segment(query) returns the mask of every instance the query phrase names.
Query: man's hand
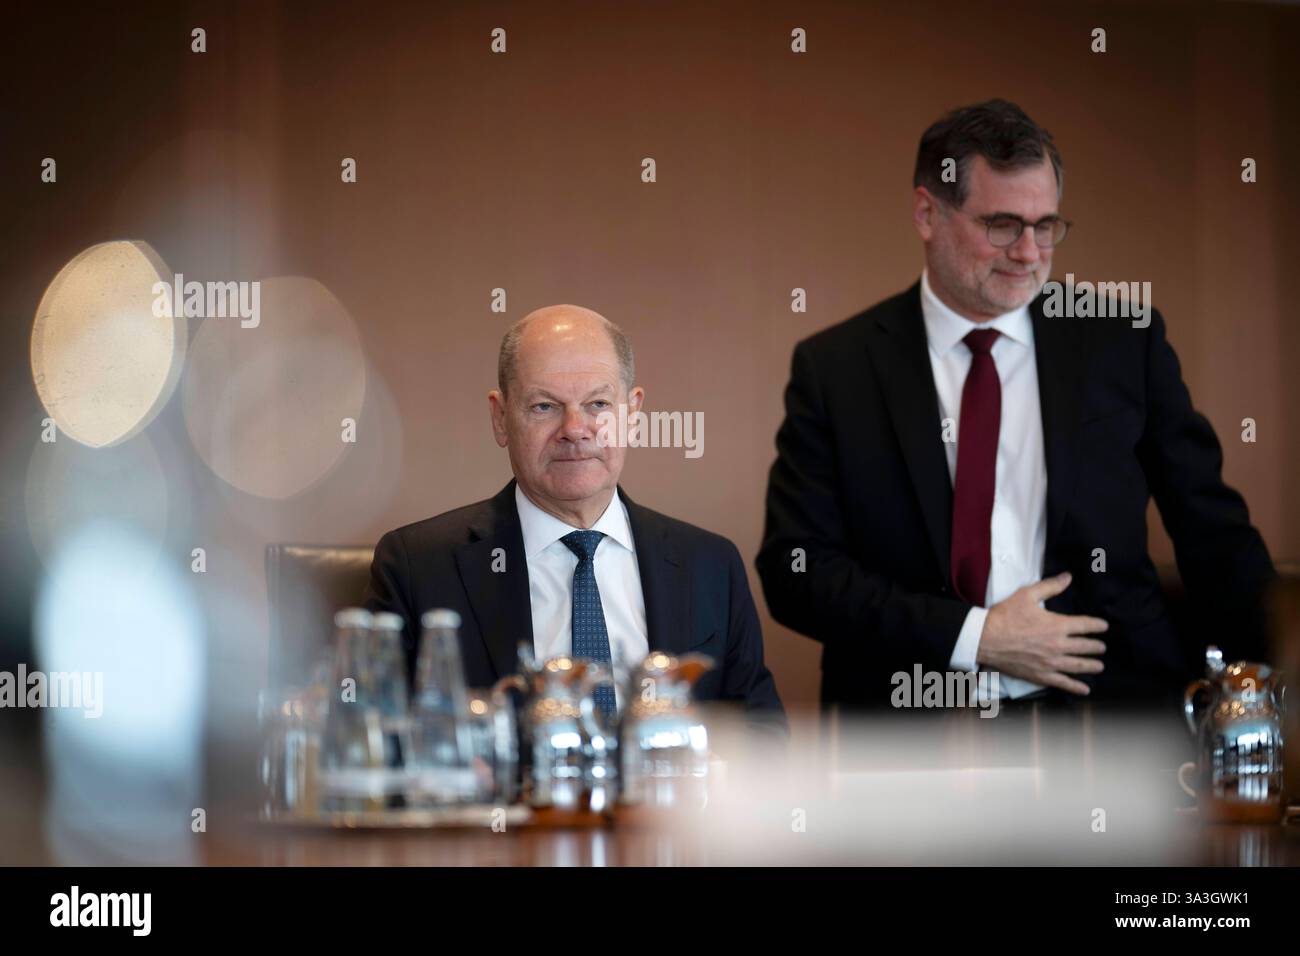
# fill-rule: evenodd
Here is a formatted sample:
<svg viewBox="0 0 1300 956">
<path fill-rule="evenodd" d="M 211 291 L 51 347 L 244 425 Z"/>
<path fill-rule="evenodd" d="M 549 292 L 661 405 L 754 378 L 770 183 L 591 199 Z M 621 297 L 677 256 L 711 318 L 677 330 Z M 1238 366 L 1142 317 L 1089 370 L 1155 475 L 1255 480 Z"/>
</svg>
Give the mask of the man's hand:
<svg viewBox="0 0 1300 956">
<path fill-rule="evenodd" d="M 1105 632 L 1109 628 L 1106 621 L 1095 617 L 1062 615 L 1045 610 L 1039 603 L 1063 592 L 1071 582 L 1071 575 L 1067 572 L 1019 589 L 1007 599 L 991 607 L 985 621 L 977 653 L 977 662 L 983 669 L 994 670 L 1080 695 L 1086 695 L 1091 691 L 1087 685 L 1066 675 L 1100 673 L 1104 669 L 1102 661 L 1084 655 L 1097 655 L 1106 652 L 1103 641 L 1080 636 Z"/>
</svg>

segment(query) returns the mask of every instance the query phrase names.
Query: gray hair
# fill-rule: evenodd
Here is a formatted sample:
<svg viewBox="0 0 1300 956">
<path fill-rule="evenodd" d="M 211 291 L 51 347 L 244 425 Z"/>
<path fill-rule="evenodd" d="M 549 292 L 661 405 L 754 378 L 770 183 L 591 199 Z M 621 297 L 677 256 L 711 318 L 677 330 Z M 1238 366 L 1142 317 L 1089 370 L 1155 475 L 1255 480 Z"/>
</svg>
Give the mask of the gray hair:
<svg viewBox="0 0 1300 956">
<path fill-rule="evenodd" d="M 503 396 L 508 395 L 508 386 L 515 376 L 519 344 L 526 326 L 537 313 L 531 313 L 513 324 L 506 332 L 501 343 L 498 359 L 498 387 Z M 635 365 L 633 349 L 629 338 L 619 326 L 597 313 L 591 312 L 600 319 L 610 338 L 620 369 L 620 377 L 625 388 L 631 389 L 635 383 Z"/>
</svg>

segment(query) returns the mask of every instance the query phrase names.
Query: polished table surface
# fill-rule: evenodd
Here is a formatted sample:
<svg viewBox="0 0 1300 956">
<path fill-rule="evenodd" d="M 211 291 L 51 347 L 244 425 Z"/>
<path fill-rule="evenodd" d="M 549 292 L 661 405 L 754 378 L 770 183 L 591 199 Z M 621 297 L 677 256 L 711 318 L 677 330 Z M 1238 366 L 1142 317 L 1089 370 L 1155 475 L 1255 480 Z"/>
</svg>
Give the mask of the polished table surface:
<svg viewBox="0 0 1300 956">
<path fill-rule="evenodd" d="M 336 831 L 251 823 L 237 833 L 212 836 L 206 843 L 205 864 L 221 866 L 700 866 L 763 862 L 750 859 L 738 860 L 683 831 L 642 826 L 521 826 L 498 833 L 484 827 L 437 830 L 356 830 Z M 1300 865 L 1300 810 L 1286 825 L 1201 824 L 1194 811 L 1175 811 L 1174 847 L 1165 857 L 1141 861 L 1153 865 L 1281 867 Z M 819 862 L 788 850 L 775 852 L 765 861 L 774 865 L 797 865 Z M 873 858 L 868 848 L 856 861 L 863 865 L 906 862 L 893 857 Z M 1015 863 L 1015 859 L 1002 858 L 990 862 Z"/>
<path fill-rule="evenodd" d="M 78 830 L 60 817 L 24 736 L 24 750 L 0 750 L 13 770 L 0 780 L 8 811 L 0 820 L 4 862 L 11 864 L 177 863 L 222 866 L 408 866 L 1013 865 L 1300 866 L 1300 819 L 1272 825 L 1205 825 L 1177 781 L 1178 766 L 1196 753 L 1186 731 L 1173 720 L 1156 729 L 1134 722 L 1017 720 L 1004 716 L 997 719 L 879 720 L 830 728 L 819 736 L 799 727 L 785 755 L 737 746 L 721 728 L 711 739 L 721 757 L 711 770 L 706 808 L 616 821 L 523 823 L 512 817 L 500 833 L 487 825 L 418 829 L 339 829 L 258 822 L 259 797 L 251 754 L 242 753 L 216 778 L 227 791 L 204 800 L 206 831 L 191 833 L 191 803 L 142 810 L 128 801 L 99 799 L 94 830 Z M 103 797 L 126 776 L 93 777 Z"/>
<path fill-rule="evenodd" d="M 1178 787 L 1177 768 L 1196 751 L 1180 721 L 1083 713 L 1065 717 L 1034 713 L 988 721 L 966 715 L 928 720 L 877 718 L 822 727 L 821 747 L 792 747 L 779 754 L 723 727 L 713 738 L 727 758 L 713 765 L 706 808 L 655 813 L 619 810 L 616 821 L 588 818 L 583 825 L 565 825 L 564 819 L 506 825 L 500 833 L 486 825 L 422 830 L 347 829 L 259 823 L 246 807 L 238 825 L 212 831 L 205 845 L 205 862 L 216 865 L 645 866 L 772 865 L 1145 865 L 1300 866 L 1300 819 L 1268 825 L 1203 824 L 1193 800 Z"/>
</svg>

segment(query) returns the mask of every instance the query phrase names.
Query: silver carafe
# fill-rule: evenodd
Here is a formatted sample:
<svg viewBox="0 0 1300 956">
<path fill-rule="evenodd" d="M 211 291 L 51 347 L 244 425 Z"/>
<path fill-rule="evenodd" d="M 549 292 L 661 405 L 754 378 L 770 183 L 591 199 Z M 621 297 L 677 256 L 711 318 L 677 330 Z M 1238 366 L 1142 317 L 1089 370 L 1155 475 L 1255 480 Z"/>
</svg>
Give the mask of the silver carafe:
<svg viewBox="0 0 1300 956">
<path fill-rule="evenodd" d="M 1198 762 L 1180 767 L 1179 780 L 1186 791 L 1196 796 L 1203 816 L 1207 821 L 1272 822 L 1280 819 L 1284 813 L 1282 713 L 1277 673 L 1268 664 L 1240 662 L 1225 666 L 1221 651 L 1213 645 L 1206 649 L 1206 677 L 1189 684 L 1184 701 L 1186 723 L 1199 743 Z M 1194 770 L 1197 785 L 1189 786 L 1182 775 Z"/>
<path fill-rule="evenodd" d="M 693 703 L 693 685 L 715 664 L 711 658 L 696 653 L 678 657 L 654 651 L 629 675 L 621 734 L 622 773 L 620 802 L 661 809 L 702 808 L 707 798 L 706 784 L 709 751 L 707 730 Z"/>
<path fill-rule="evenodd" d="M 609 679 L 608 669 L 592 663 L 567 657 L 556 657 L 548 660 L 536 671 L 525 676 L 532 693 L 524 708 L 527 743 L 531 750 L 529 802 L 535 807 L 577 811 L 603 808 L 593 805 L 593 791 L 597 796 L 597 802 L 604 802 L 607 792 L 603 782 L 593 788 L 593 768 L 602 757 L 593 751 L 593 742 L 600 750 L 612 744 L 612 737 L 599 721 L 594 700 L 595 687 Z"/>
</svg>

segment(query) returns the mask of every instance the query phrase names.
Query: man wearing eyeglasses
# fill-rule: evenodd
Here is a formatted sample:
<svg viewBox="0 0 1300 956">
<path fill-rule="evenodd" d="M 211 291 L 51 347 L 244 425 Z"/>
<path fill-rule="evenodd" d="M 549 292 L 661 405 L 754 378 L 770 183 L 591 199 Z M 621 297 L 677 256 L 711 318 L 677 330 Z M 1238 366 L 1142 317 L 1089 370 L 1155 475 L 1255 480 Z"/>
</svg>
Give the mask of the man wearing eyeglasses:
<svg viewBox="0 0 1300 956">
<path fill-rule="evenodd" d="M 924 247 L 925 268 L 913 287 L 797 345 L 768 490 L 765 532 L 757 567 L 775 619 L 823 644 L 822 703 L 850 708 L 889 704 L 900 673 L 991 671 L 1006 705 L 1093 699 L 1162 700 L 1181 689 L 1194 649 L 1178 646 L 1147 549 L 1146 512 L 1153 495 L 1172 539 L 1185 586 L 1224 619 L 1227 654 L 1259 655 L 1263 641 L 1262 595 L 1274 569 L 1240 495 L 1222 483 L 1222 450 L 1208 421 L 1194 410 L 1158 311 L 1147 328 L 1114 318 L 1047 317 L 1042 306 L 1054 250 L 1071 225 L 1059 215 L 1063 164 L 1051 136 L 1013 103 L 996 100 L 956 110 L 929 127 L 921 139 L 914 176 L 913 221 Z"/>
</svg>

